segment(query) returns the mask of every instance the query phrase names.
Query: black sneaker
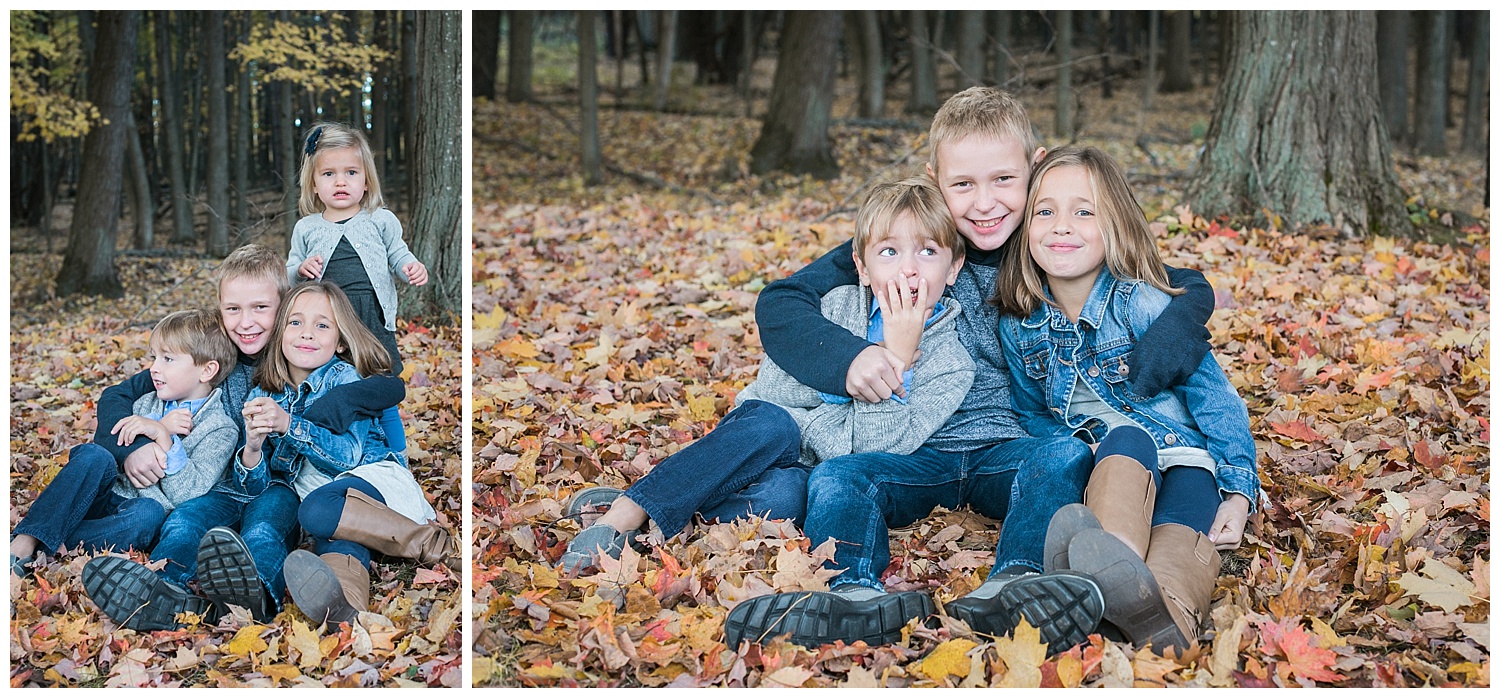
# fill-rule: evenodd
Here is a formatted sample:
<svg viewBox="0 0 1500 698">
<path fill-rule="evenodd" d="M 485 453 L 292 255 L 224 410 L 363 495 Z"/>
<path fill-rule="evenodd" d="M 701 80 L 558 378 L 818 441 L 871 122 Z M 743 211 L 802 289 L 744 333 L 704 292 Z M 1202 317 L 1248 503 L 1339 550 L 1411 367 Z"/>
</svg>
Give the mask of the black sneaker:
<svg viewBox="0 0 1500 698">
<path fill-rule="evenodd" d="M 901 629 L 912 619 L 930 616 L 936 611 L 931 598 L 922 592 L 904 592 L 883 594 L 867 600 L 854 601 L 830 592 L 792 592 L 766 595 L 744 601 L 731 610 L 725 621 L 726 643 L 731 650 L 737 649 L 743 639 L 757 644 L 780 635 L 788 635 L 791 642 L 811 648 L 841 640 L 849 644 L 861 639 L 873 647 L 901 641 Z"/>
<path fill-rule="evenodd" d="M 196 563 L 196 573 L 202 593 L 211 600 L 225 606 L 234 605 L 248 609 L 257 621 L 267 622 L 275 616 L 274 608 L 260 580 L 254 560 L 242 538 L 233 530 L 223 527 L 216 527 L 207 531 L 200 541 Z"/>
<path fill-rule="evenodd" d="M 1011 634 L 1024 616 L 1029 624 L 1039 630 L 1041 641 L 1048 645 L 1050 656 L 1087 641 L 1088 634 L 1096 631 L 1104 612 L 1104 597 L 1095 581 L 1084 575 L 1067 572 L 1019 575 L 990 598 L 961 597 L 946 605 L 947 614 L 965 622 L 976 632 L 998 637 Z"/>
<path fill-rule="evenodd" d="M 198 614 L 206 622 L 214 622 L 213 603 L 164 580 L 145 566 L 125 558 L 109 556 L 99 556 L 86 563 L 82 575 L 85 591 L 101 612 L 120 626 L 139 631 L 170 630 L 183 627 L 176 619 L 177 614 L 188 612 Z"/>
</svg>

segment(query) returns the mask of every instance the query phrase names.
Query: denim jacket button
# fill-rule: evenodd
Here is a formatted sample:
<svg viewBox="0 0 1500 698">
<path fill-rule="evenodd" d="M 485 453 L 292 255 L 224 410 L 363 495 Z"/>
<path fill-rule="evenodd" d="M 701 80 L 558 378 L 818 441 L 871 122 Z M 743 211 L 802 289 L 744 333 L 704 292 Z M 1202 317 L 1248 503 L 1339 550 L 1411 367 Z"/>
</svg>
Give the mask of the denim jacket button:
<svg viewBox="0 0 1500 698">
<path fill-rule="evenodd" d="M 1129 366 L 1122 363 L 1118 371 L 1122 375 L 1127 375 L 1129 372 Z"/>
<path fill-rule="evenodd" d="M 1133 408 L 1130 405 L 1126 404 L 1127 405 L 1123 405 L 1121 409 L 1125 412 L 1133 412 Z"/>
<path fill-rule="evenodd" d="M 1168 433 L 1164 438 L 1165 443 L 1170 446 L 1175 444 L 1177 440 L 1176 434 Z"/>
<path fill-rule="evenodd" d="M 1097 377 L 1100 373 L 1100 372 L 1097 366 L 1093 366 L 1088 369 L 1088 375 L 1091 377 Z"/>
<path fill-rule="evenodd" d="M 1062 414 L 1062 409 L 1060 408 L 1054 407 L 1053 409 L 1052 407 L 1052 411 L 1058 414 Z"/>
</svg>

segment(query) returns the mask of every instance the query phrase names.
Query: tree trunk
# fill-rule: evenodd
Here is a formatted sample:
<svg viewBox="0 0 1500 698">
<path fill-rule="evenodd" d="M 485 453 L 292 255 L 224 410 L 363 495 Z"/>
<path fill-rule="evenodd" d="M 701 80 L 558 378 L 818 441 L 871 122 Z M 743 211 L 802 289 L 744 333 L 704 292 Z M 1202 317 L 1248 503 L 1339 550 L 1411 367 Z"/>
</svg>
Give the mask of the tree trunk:
<svg viewBox="0 0 1500 698">
<path fill-rule="evenodd" d="M 1234 13 L 1229 66 L 1216 94 L 1214 114 L 1199 168 L 1184 197 L 1200 216 L 1255 216 L 1263 225 L 1265 214 L 1282 216 L 1289 230 L 1324 223 L 1348 236 L 1385 235 L 1410 232 L 1402 193 L 1395 179 L 1389 143 L 1379 111 L 1375 72 L 1375 16 L 1367 12 L 1246 12 Z"/>
<path fill-rule="evenodd" d="M 102 11 L 97 13 L 97 44 L 88 70 L 90 81 L 89 99 L 98 109 L 103 122 L 92 129 L 84 139 L 82 174 L 66 252 L 56 283 L 56 295 L 65 296 L 77 293 L 117 297 L 124 294 L 114 268 L 115 246 L 120 222 L 118 217 L 130 119 L 129 98 L 135 63 L 138 11 Z"/>
<path fill-rule="evenodd" d="M 473 10 L 472 35 L 473 66 L 471 76 L 473 97 L 494 100 L 498 54 L 500 21 L 502 10 Z"/>
<path fill-rule="evenodd" d="M 678 14 L 676 10 L 663 10 L 659 16 L 661 22 L 660 39 L 657 50 L 659 78 L 655 89 L 654 108 L 658 113 L 666 109 L 668 95 L 671 84 L 671 76 L 677 32 Z M 590 26 L 594 24 L 591 17 Z M 597 90 L 597 79 L 594 86 Z"/>
<path fill-rule="evenodd" d="M 936 90 L 936 70 L 928 24 L 928 10 L 908 10 L 909 32 L 908 40 L 911 57 L 911 97 L 906 106 L 906 112 L 917 114 L 934 114 L 939 107 Z"/>
<path fill-rule="evenodd" d="M 281 135 L 279 140 L 282 184 L 282 207 L 285 231 L 289 236 L 299 218 L 298 201 L 300 193 L 300 186 L 297 175 L 302 147 L 294 126 L 294 87 L 288 82 L 283 80 L 276 83 L 279 96 L 280 117 L 277 121 L 277 127 Z M 290 11 L 283 10 L 278 12 L 278 20 L 283 21 L 290 21 Z"/>
<path fill-rule="evenodd" d="M 1191 91 L 1194 87 L 1192 78 L 1191 63 L 1191 11 L 1185 10 L 1165 11 L 1166 21 L 1166 42 L 1165 71 L 1160 90 L 1164 93 L 1173 93 Z"/>
<path fill-rule="evenodd" d="M 1147 56 L 1146 67 L 1146 77 L 1144 84 L 1143 106 L 1141 113 L 1143 122 L 1145 114 L 1151 110 L 1157 84 L 1156 75 L 1158 68 L 1158 51 L 1160 40 L 1160 10 L 1155 10 L 1147 10 L 1148 36 L 1146 51 Z"/>
<path fill-rule="evenodd" d="M 169 28 L 168 11 L 158 10 L 155 17 L 161 105 L 161 129 L 165 137 L 166 172 L 172 209 L 173 231 L 171 242 L 177 244 L 190 244 L 195 242 L 192 217 L 192 204 L 187 186 L 184 164 L 183 121 L 178 92 L 181 82 L 172 64 L 172 35 Z"/>
<path fill-rule="evenodd" d="M 1485 107 L 1489 100 L 1489 94 L 1486 88 L 1489 59 L 1488 55 L 1489 11 L 1482 10 L 1475 12 L 1479 19 L 1473 23 L 1469 46 L 1469 72 L 1461 144 L 1462 151 L 1484 156 L 1487 151 L 1484 131 L 1485 119 Z"/>
<path fill-rule="evenodd" d="M 461 91 L 462 15 L 460 11 L 418 11 L 416 19 L 417 84 L 420 109 L 416 110 L 410 178 L 415 203 L 410 218 L 413 227 L 407 236 L 411 250 L 429 269 L 429 282 L 422 287 L 406 286 L 401 289 L 400 302 L 410 315 L 423 316 L 431 320 L 444 315 L 451 321 L 461 317 L 464 281 L 461 224 L 463 205 L 463 116 Z"/>
<path fill-rule="evenodd" d="M 506 99 L 513 103 L 530 102 L 532 97 L 533 39 L 536 10 L 509 10 L 510 20 L 508 54 Z"/>
<path fill-rule="evenodd" d="M 1011 12 L 1002 10 L 993 10 L 986 13 L 990 29 L 990 38 L 986 43 L 988 83 L 1003 88 L 1009 77 L 1009 55 L 1007 49 L 1011 45 L 1010 38 Z"/>
<path fill-rule="evenodd" d="M 203 17 L 205 28 L 203 54 L 207 74 L 208 132 L 206 191 L 207 207 L 207 251 L 210 256 L 221 258 L 230 253 L 228 229 L 229 203 L 229 146 L 228 111 L 225 74 L 225 57 L 227 50 L 224 34 L 224 12 L 220 10 L 208 10 Z"/>
<path fill-rule="evenodd" d="M 579 44 L 578 60 L 581 118 L 581 161 L 585 184 L 596 184 L 601 181 L 601 149 L 598 130 L 597 65 L 597 41 L 594 12 L 587 10 L 577 11 L 577 36 Z"/>
<path fill-rule="evenodd" d="M 772 89 L 769 110 L 751 154 L 751 170 L 758 174 L 779 170 L 826 179 L 837 177 L 839 169 L 834 159 L 828 137 L 829 118 L 834 95 L 837 43 L 828 39 L 841 35 L 843 15 L 837 11 L 800 11 L 786 16 Z"/>
<path fill-rule="evenodd" d="M 1378 80 L 1380 87 L 1381 109 L 1388 133 L 1393 141 L 1407 141 L 1409 136 L 1408 111 L 1408 85 L 1409 81 L 1408 60 L 1408 51 L 1410 44 L 1410 12 L 1405 10 L 1378 11 L 1377 45 L 1378 49 Z"/>
<path fill-rule="evenodd" d="M 232 197 L 230 211 L 232 226 L 238 231 L 243 231 L 248 226 L 247 203 L 250 178 L 250 163 L 254 155 L 251 139 L 252 117 L 250 66 L 238 66 L 235 71 L 236 80 L 233 139 L 234 143 L 231 150 L 232 172 Z M 250 11 L 242 11 L 237 23 L 236 42 L 248 40 L 250 28 Z"/>
<path fill-rule="evenodd" d="M 1102 98 L 1107 100 L 1113 98 L 1114 90 L 1114 76 L 1111 59 L 1112 49 L 1112 40 L 1115 34 L 1114 28 L 1119 22 L 1120 11 L 1100 10 L 1099 17 L 1101 29 L 1098 33 L 1098 51 L 1101 58 L 1101 75 L 1100 82 Z"/>
<path fill-rule="evenodd" d="M 132 115 L 126 131 L 128 163 L 126 171 L 130 188 L 132 206 L 134 208 L 135 230 L 134 240 L 137 248 L 148 249 L 154 246 L 154 204 L 149 183 L 149 175 L 143 150 L 140 141 L 140 134 Z"/>
<path fill-rule="evenodd" d="M 958 17 L 956 58 L 959 69 L 957 90 L 961 90 L 982 83 L 984 72 L 984 56 L 981 46 L 984 36 L 984 12 L 977 10 L 962 10 L 957 12 Z"/>
<path fill-rule="evenodd" d="M 1445 132 L 1448 118 L 1451 52 L 1453 28 L 1453 10 L 1438 10 L 1423 13 L 1426 19 L 1420 45 L 1416 88 L 1417 93 L 1413 139 L 1419 153 L 1435 156 L 1442 156 L 1447 154 Z"/>
<path fill-rule="evenodd" d="M 853 37 L 857 38 L 855 44 L 858 48 L 860 74 L 858 97 L 858 113 L 861 118 L 879 119 L 884 117 L 885 90 L 885 67 L 879 22 L 876 10 L 851 10 L 849 19 L 853 21 Z"/>
<path fill-rule="evenodd" d="M 1057 137 L 1072 142 L 1075 138 L 1073 118 L 1072 65 L 1073 53 L 1072 49 L 1073 37 L 1072 10 L 1057 10 L 1055 16 L 1058 69 L 1056 85 L 1056 96 L 1057 100 L 1055 126 Z"/>
<path fill-rule="evenodd" d="M 388 58 L 376 64 L 371 86 L 370 96 L 372 113 L 371 146 L 378 172 L 386 172 L 389 168 L 389 151 L 391 111 L 390 94 L 391 96 L 390 63 Z M 376 10 L 372 37 L 374 44 L 389 51 L 393 49 L 387 10 Z"/>
</svg>

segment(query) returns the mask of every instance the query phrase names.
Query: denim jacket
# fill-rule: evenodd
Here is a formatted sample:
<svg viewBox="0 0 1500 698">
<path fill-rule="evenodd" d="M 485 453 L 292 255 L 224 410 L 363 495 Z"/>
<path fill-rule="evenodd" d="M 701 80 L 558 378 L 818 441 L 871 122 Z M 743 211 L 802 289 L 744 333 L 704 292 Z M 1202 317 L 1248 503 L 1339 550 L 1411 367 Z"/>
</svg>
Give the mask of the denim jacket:
<svg viewBox="0 0 1500 698">
<path fill-rule="evenodd" d="M 1186 383 L 1146 400 L 1130 392 L 1126 360 L 1139 337 L 1169 303 L 1171 296 L 1143 281 L 1117 279 L 1102 268 L 1076 324 L 1059 309 L 1046 303 L 1028 318 L 1002 317 L 999 329 L 1010 373 L 1014 406 L 1027 432 L 1037 436 L 1075 435 L 1089 442 L 1097 442 L 1109 428 L 1101 419 L 1069 413 L 1076 382 L 1081 379 L 1108 405 L 1151 434 L 1158 448 L 1187 447 L 1206 449 L 1216 462 L 1215 478 L 1221 492 L 1245 495 L 1254 511 L 1260 484 L 1246 406 L 1210 352 Z"/>
<path fill-rule="evenodd" d="M 353 422 L 345 432 L 337 433 L 307 420 L 302 416 L 309 406 L 333 387 L 356 381 L 361 378 L 354 366 L 336 357 L 316 370 L 297 386 L 272 395 L 257 385 L 250 392 L 246 401 L 260 397 L 270 397 L 291 416 L 286 434 L 272 433 L 266 440 L 260 465 L 247 469 L 242 462 L 242 451 L 235 455 L 234 472 L 238 487 L 248 495 L 258 495 L 274 482 L 292 486 L 303 468 L 310 465 L 333 477 L 361 465 L 387 460 L 395 460 L 406 465 L 406 454 L 392 451 L 377 420 L 365 419 Z"/>
</svg>

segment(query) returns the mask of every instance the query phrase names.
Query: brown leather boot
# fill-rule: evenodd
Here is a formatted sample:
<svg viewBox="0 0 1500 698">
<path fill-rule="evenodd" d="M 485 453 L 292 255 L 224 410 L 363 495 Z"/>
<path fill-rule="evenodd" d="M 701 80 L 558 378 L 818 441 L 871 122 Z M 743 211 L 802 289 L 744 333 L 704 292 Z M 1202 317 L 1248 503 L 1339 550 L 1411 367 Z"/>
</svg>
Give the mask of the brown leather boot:
<svg viewBox="0 0 1500 698">
<path fill-rule="evenodd" d="M 329 553 L 318 556 L 306 550 L 295 550 L 288 555 L 283 566 L 283 572 L 289 593 L 303 613 L 318 624 L 326 620 L 331 623 L 354 622 L 360 610 L 368 610 L 370 582 L 368 571 L 360 561 L 349 554 Z"/>
<path fill-rule="evenodd" d="M 1110 455 L 1096 464 L 1085 491 L 1084 503 L 1094 514 L 1102 528 L 1118 537 L 1141 558 L 1145 558 L 1151 538 L 1151 521 L 1155 506 L 1156 488 L 1150 471 L 1136 459 L 1121 455 Z"/>
<path fill-rule="evenodd" d="M 1159 584 L 1168 609 L 1179 630 L 1191 645 L 1196 645 L 1200 630 L 1207 614 L 1220 569 L 1220 557 L 1213 544 L 1206 536 L 1180 524 L 1162 524 L 1151 529 L 1151 544 L 1145 562 Z"/>
<path fill-rule="evenodd" d="M 349 489 L 340 518 L 332 538 L 349 541 L 385 555 L 416 560 L 419 564 L 430 565 L 441 562 L 454 570 L 461 570 L 461 563 L 454 550 L 451 535 L 435 523 L 419 524 L 360 491 Z"/>
</svg>

